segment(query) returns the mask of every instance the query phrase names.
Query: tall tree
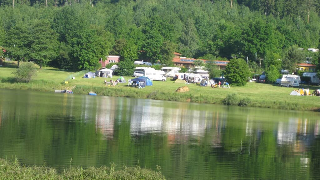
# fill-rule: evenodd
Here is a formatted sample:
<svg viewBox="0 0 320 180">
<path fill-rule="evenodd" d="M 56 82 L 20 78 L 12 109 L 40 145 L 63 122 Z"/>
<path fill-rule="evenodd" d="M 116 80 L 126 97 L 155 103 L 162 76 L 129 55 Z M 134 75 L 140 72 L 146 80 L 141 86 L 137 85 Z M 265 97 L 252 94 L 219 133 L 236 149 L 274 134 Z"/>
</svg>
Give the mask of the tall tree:
<svg viewBox="0 0 320 180">
<path fill-rule="evenodd" d="M 31 30 L 30 31 L 31 35 L 31 39 L 30 44 L 31 42 L 30 53 L 30 58 L 36 61 L 36 62 L 40 67 L 45 66 L 57 56 L 58 39 L 58 34 L 53 30 L 51 28 L 49 21 L 45 20 L 36 20 L 32 26 Z"/>
<path fill-rule="evenodd" d="M 247 83 L 249 76 L 250 78 L 250 73 L 249 68 L 246 62 L 242 59 L 232 59 L 228 64 L 225 71 L 225 76 L 227 81 L 231 84 L 237 85 L 239 86 L 243 86 Z"/>
<path fill-rule="evenodd" d="M 282 68 L 291 71 L 289 72 L 294 72 L 296 71 L 297 63 L 300 63 L 307 59 L 306 58 L 304 52 L 296 46 L 292 46 L 286 50 L 284 54 L 284 56 L 282 62 Z"/>
<path fill-rule="evenodd" d="M 17 61 L 18 61 L 18 65 L 20 65 L 20 61 L 26 61 L 30 59 L 30 44 L 31 46 L 30 40 L 31 42 L 30 32 L 27 25 L 23 24 L 19 24 L 11 28 L 7 33 L 7 34 L 4 47 L 8 56 L 9 57 Z"/>
<path fill-rule="evenodd" d="M 193 57 L 196 53 L 199 47 L 199 38 L 197 32 L 197 30 L 195 26 L 194 21 L 193 19 L 188 19 L 186 23 L 181 36 L 180 39 L 179 47 L 178 48 L 182 55 L 189 57 Z"/>
</svg>

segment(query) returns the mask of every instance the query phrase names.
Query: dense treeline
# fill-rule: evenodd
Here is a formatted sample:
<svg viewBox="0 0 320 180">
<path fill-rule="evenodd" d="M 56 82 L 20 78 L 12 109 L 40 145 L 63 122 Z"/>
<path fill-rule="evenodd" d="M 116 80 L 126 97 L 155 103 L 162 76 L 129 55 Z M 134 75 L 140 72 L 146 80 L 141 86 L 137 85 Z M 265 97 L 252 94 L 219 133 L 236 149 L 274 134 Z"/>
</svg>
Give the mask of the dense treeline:
<svg viewBox="0 0 320 180">
<path fill-rule="evenodd" d="M 110 54 L 115 55 L 120 55 L 124 62 L 131 62 L 137 59 L 154 62 L 160 61 L 165 64 L 170 64 L 174 51 L 178 52 L 187 57 L 210 59 L 222 59 L 241 58 L 247 60 L 252 69 L 260 65 L 267 69 L 271 65 L 278 69 L 284 68 L 292 70 L 292 64 L 304 61 L 305 57 L 316 56 L 316 54 L 303 51 L 302 58 L 290 59 L 293 55 L 301 53 L 297 52 L 297 48 L 318 48 L 320 33 L 319 2 L 315 0 L 237 0 L 123 0 L 110 0 L 70 1 L 64 0 L 28 1 L 0 0 L 0 46 L 6 49 L 6 56 L 19 61 L 35 60 L 40 66 L 53 65 L 60 68 L 76 70 L 83 69 L 94 69 L 98 67 L 98 60 Z M 313 64 L 318 64 L 318 58 L 312 58 Z M 282 62 L 277 62 L 280 58 Z"/>
</svg>

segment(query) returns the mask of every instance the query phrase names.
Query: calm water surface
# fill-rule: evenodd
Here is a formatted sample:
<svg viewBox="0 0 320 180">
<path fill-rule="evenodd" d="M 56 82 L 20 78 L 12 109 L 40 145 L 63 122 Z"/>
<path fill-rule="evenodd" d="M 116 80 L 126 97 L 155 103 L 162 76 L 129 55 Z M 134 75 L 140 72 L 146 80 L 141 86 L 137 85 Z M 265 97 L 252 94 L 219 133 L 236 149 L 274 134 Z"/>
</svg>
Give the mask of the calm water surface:
<svg viewBox="0 0 320 180">
<path fill-rule="evenodd" d="M 243 178 L 262 179 L 320 179 L 320 113 L 302 112 L 249 108 L 230 107 L 213 105 L 136 99 L 81 95 L 45 93 L 40 92 L 8 90 L 0 90 L 0 158 L 12 159 L 17 158 L 26 165 L 46 165 L 60 170 L 72 166 L 80 166 L 84 167 L 108 165 L 115 163 L 119 169 L 124 166 L 139 166 L 155 170 L 160 166 L 163 174 L 169 179 L 239 179 Z"/>
</svg>

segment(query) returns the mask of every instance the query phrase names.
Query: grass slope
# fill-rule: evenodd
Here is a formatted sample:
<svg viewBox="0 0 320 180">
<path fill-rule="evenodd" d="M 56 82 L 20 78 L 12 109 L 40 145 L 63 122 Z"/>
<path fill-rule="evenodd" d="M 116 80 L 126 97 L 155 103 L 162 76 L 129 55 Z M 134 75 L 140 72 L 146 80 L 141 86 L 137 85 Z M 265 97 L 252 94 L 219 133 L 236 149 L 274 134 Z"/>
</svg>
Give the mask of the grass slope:
<svg viewBox="0 0 320 180">
<path fill-rule="evenodd" d="M 245 99 L 247 103 L 243 104 L 248 106 L 255 107 L 272 108 L 294 110 L 308 110 L 319 111 L 320 109 L 319 97 L 313 96 L 289 96 L 290 92 L 297 88 L 287 88 L 274 85 L 258 83 L 247 83 L 245 86 L 241 87 L 232 86 L 230 89 L 226 88 L 218 88 L 204 87 L 194 84 L 174 83 L 176 82 L 168 80 L 164 82 L 160 81 L 154 81 L 152 86 L 141 89 L 131 87 L 127 87 L 127 83 L 121 83 L 114 87 L 105 85 L 104 80 L 110 81 L 110 78 L 90 78 L 92 79 L 82 78 L 85 72 L 70 72 L 62 71 L 52 68 L 47 68 L 39 69 L 36 77 L 29 83 L 16 83 L 12 73 L 16 68 L 12 68 L 0 67 L 0 87 L 6 89 L 16 89 L 31 90 L 53 92 L 57 89 L 67 89 L 72 90 L 76 94 L 88 94 L 89 91 L 93 91 L 99 95 L 124 97 L 143 98 L 174 101 L 181 101 L 216 104 L 223 104 L 226 98 L 236 96 L 239 101 Z M 181 93 L 176 93 L 175 90 L 182 86 L 188 86 L 190 90 L 189 92 Z M 303 86 L 300 88 L 309 88 L 311 92 L 314 90 L 319 88 L 319 86 Z M 119 77 L 115 76 L 111 79 L 115 80 Z M 131 77 L 125 77 L 126 80 L 133 78 Z M 68 83 L 64 84 L 67 79 Z M 75 79 L 71 79 L 74 75 Z"/>
</svg>

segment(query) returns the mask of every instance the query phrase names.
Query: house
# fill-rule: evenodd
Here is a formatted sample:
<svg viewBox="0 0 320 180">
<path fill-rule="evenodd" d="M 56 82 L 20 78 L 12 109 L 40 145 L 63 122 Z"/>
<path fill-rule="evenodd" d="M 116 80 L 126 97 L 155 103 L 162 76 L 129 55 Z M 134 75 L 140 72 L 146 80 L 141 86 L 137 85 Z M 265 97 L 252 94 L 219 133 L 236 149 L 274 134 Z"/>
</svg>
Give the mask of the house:
<svg viewBox="0 0 320 180">
<path fill-rule="evenodd" d="M 203 61 L 205 63 L 212 63 L 216 64 L 219 68 L 220 70 L 224 70 L 229 62 L 230 61 L 213 60 L 215 61 L 201 59 L 197 59 L 184 57 L 181 57 L 181 54 L 176 52 L 174 54 L 173 63 L 177 66 L 185 67 L 189 68 L 193 68 L 194 66 L 194 62 L 198 60 Z"/>
<path fill-rule="evenodd" d="M 315 72 L 316 67 L 317 66 L 309 63 L 299 63 L 301 64 L 297 64 L 297 69 L 301 71 L 311 72 Z"/>
<path fill-rule="evenodd" d="M 101 58 L 100 57 L 99 63 L 100 63 L 102 68 L 103 68 L 107 67 L 105 66 L 111 63 L 118 63 L 120 60 L 120 56 L 108 55 L 110 56 L 106 56 L 106 60 L 104 60 Z"/>
</svg>

